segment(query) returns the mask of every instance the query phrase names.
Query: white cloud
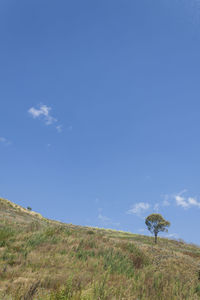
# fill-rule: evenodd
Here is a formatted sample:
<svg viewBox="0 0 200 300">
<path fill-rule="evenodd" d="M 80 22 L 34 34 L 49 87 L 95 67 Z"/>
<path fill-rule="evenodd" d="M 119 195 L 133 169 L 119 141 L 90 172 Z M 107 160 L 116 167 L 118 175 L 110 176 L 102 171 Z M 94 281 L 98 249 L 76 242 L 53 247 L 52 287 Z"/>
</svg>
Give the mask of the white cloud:
<svg viewBox="0 0 200 300">
<path fill-rule="evenodd" d="M 185 198 L 179 195 L 176 195 L 175 198 L 177 206 L 181 206 L 181 207 L 185 208 L 189 207 L 189 204 Z"/>
<path fill-rule="evenodd" d="M 142 213 L 143 213 L 150 208 L 150 207 L 149 203 L 140 202 L 135 204 L 134 204 L 130 210 L 129 209 L 127 213 L 129 214 L 133 214 L 140 215 Z"/>
<path fill-rule="evenodd" d="M 46 125 L 50 125 L 58 121 L 57 120 L 57 119 L 52 116 L 51 113 L 52 108 L 48 106 L 40 104 L 38 109 L 33 107 L 31 107 L 28 111 L 29 113 L 34 119 L 39 118 L 43 119 Z"/>
<path fill-rule="evenodd" d="M 185 209 L 192 207 L 196 207 L 200 208 L 200 202 L 198 202 L 196 198 L 192 197 L 186 197 L 182 195 L 182 194 L 186 192 L 186 190 L 184 190 L 184 191 L 174 196 L 177 206 L 180 206 Z"/>
<path fill-rule="evenodd" d="M 177 205 L 184 206 L 186 207 L 187 205 L 188 204 L 183 202 L 185 201 L 184 197 L 182 197 L 183 194 L 187 192 L 187 190 L 185 189 L 180 192 L 176 194 L 166 194 L 162 195 L 163 200 L 161 204 L 162 206 L 166 207 L 171 205 L 172 204 L 172 200 L 175 199 L 176 199 L 176 201 Z M 177 196 L 177 200 L 176 198 Z"/>
<path fill-rule="evenodd" d="M 12 145 L 11 144 L 11 142 L 6 139 L 7 138 L 1 137 L 0 138 L 0 143 L 6 146 Z"/>
<path fill-rule="evenodd" d="M 200 208 L 200 202 L 198 202 L 195 198 L 189 197 L 188 200 L 189 205 L 192 206 L 196 206 Z"/>
</svg>

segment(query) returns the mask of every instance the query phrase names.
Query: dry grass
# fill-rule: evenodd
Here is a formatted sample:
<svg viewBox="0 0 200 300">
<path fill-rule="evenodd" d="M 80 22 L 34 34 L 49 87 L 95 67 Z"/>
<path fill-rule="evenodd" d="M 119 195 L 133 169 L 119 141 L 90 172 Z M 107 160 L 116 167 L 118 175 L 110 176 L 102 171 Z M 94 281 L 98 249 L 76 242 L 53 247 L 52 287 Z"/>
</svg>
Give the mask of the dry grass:
<svg viewBox="0 0 200 300">
<path fill-rule="evenodd" d="M 28 211 L 0 198 L 0 207 L 1 211 L 0 222 L 0 299 L 25 300 L 29 299 L 46 300 L 72 299 L 76 300 L 119 299 L 162 300 L 184 299 L 193 300 L 200 298 L 199 266 L 200 260 L 200 250 L 197 246 L 185 244 L 184 242 L 165 239 L 158 239 L 158 245 L 154 245 L 153 238 L 129 233 L 63 224 L 45 219 L 40 215 Z"/>
</svg>

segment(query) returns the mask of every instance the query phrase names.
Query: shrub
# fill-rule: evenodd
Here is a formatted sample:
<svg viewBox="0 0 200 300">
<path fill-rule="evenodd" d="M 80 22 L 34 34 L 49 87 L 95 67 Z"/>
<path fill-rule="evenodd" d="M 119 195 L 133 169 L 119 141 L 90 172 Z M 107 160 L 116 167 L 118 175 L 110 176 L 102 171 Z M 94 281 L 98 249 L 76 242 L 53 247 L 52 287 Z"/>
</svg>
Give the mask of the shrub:
<svg viewBox="0 0 200 300">
<path fill-rule="evenodd" d="M 14 265 L 16 260 L 16 256 L 14 254 L 10 253 L 9 253 L 6 251 L 3 255 L 2 257 L 3 261 L 6 261 L 8 265 L 13 266 Z"/>
<path fill-rule="evenodd" d="M 127 276 L 128 277 L 133 277 L 134 275 L 134 267 L 132 262 L 131 259 L 121 252 L 119 251 L 115 252 L 112 248 L 107 250 L 102 253 L 100 253 L 100 256 L 103 256 L 104 262 L 103 266 L 105 270 L 109 270 L 111 272 L 109 273 L 114 273 L 123 274 Z"/>
<path fill-rule="evenodd" d="M 94 233 L 94 231 L 90 230 L 88 230 L 87 233 L 89 235 L 93 235 Z"/>
<path fill-rule="evenodd" d="M 38 233 L 34 234 L 29 240 L 28 239 L 27 246 L 33 249 L 39 245 L 43 243 L 47 240 L 47 237 L 42 233 Z"/>
<path fill-rule="evenodd" d="M 138 269 L 144 267 L 144 266 L 149 264 L 149 260 L 147 256 L 145 255 L 143 251 L 142 251 L 132 243 L 130 243 L 127 245 L 127 249 L 130 254 L 129 256 L 132 261 L 135 268 Z"/>
<path fill-rule="evenodd" d="M 14 235 L 14 231 L 11 228 L 7 227 L 3 227 L 5 228 L 0 228 L 0 247 L 5 247 L 10 237 Z"/>
<path fill-rule="evenodd" d="M 81 282 L 76 278 L 70 277 L 66 282 L 66 283 L 63 288 L 55 292 L 52 292 L 50 298 L 50 300 L 68 300 L 72 299 L 74 295 L 81 294 Z M 76 299 L 80 299 L 80 296 L 79 298 Z"/>
<path fill-rule="evenodd" d="M 199 283 L 195 289 L 195 293 L 197 293 L 200 297 L 200 285 Z"/>
<path fill-rule="evenodd" d="M 102 300 L 107 299 L 107 293 L 106 284 L 107 278 L 107 274 L 106 274 L 101 281 L 98 282 L 94 284 L 93 291 L 93 299 L 97 300 L 100 299 Z"/>
</svg>

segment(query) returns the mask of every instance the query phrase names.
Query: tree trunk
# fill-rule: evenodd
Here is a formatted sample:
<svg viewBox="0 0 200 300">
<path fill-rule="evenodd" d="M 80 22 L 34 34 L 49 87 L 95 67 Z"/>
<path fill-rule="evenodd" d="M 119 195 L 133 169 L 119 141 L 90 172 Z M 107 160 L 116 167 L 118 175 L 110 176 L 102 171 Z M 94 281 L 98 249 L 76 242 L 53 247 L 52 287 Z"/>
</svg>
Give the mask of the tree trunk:
<svg viewBox="0 0 200 300">
<path fill-rule="evenodd" d="M 157 233 L 155 233 L 155 244 L 157 244 Z"/>
</svg>

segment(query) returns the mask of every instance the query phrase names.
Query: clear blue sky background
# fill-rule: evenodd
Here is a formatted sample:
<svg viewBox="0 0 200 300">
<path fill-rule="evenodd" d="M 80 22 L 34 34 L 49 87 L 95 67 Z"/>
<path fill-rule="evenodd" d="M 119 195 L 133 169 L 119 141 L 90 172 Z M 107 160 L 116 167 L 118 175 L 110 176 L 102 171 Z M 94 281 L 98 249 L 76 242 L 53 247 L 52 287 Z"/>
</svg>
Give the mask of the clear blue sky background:
<svg viewBox="0 0 200 300">
<path fill-rule="evenodd" d="M 145 0 L 130 1 L 115 0 L 91 1 L 13 0 L 0 0 L 0 160 L 0 195 L 25 207 L 30 206 L 47 217 L 69 223 L 119 229 L 136 233 L 149 234 L 145 230 L 144 217 L 153 212 L 159 212 L 172 223 L 169 232 L 169 236 L 200 244 L 199 228 L 200 224 L 200 27 L 200 2 L 196 0 L 157 0 L 153 1 Z"/>
</svg>

